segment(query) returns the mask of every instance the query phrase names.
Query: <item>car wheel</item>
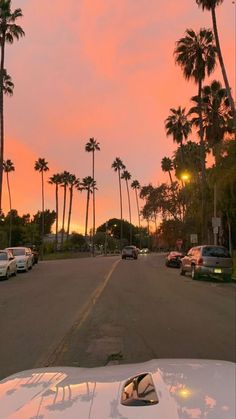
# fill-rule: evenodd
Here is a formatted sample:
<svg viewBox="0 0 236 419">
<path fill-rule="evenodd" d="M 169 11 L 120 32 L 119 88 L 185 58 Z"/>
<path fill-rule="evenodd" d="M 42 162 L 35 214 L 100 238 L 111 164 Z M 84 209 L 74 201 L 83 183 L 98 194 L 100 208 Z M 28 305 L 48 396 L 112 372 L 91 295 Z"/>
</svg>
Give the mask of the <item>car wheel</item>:
<svg viewBox="0 0 236 419">
<path fill-rule="evenodd" d="M 126 257 L 124 256 L 122 256 L 122 259 L 126 259 Z"/>
<path fill-rule="evenodd" d="M 16 267 L 14 272 L 13 273 L 14 276 L 17 276 L 17 267 Z"/>
<path fill-rule="evenodd" d="M 185 276 L 186 272 L 187 271 L 183 270 L 183 266 L 181 264 L 180 271 L 180 275 Z"/>
<path fill-rule="evenodd" d="M 191 270 L 191 277 L 193 280 L 197 280 L 198 278 L 198 276 L 196 272 L 196 269 L 195 265 L 192 265 Z"/>
<path fill-rule="evenodd" d="M 10 276 L 10 272 L 9 267 L 6 272 L 6 274 L 5 279 L 8 280 L 9 280 Z"/>
<path fill-rule="evenodd" d="M 223 277 L 223 281 L 226 282 L 231 282 L 232 280 L 232 279 L 231 275 L 224 275 Z"/>
</svg>

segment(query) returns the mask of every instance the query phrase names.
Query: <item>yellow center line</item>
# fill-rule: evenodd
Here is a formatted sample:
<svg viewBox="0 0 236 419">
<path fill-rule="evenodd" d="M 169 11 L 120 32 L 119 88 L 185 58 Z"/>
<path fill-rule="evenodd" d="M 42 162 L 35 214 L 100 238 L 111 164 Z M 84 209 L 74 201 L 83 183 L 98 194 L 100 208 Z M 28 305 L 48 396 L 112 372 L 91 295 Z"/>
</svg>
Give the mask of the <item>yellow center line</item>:
<svg viewBox="0 0 236 419">
<path fill-rule="evenodd" d="M 73 325 L 63 338 L 60 343 L 49 352 L 47 352 L 47 356 L 43 356 L 38 360 L 34 366 L 34 368 L 38 368 L 48 366 L 52 366 L 61 359 L 59 358 L 68 351 L 68 343 L 67 343 L 70 338 L 74 333 L 78 333 L 84 323 L 87 319 L 91 313 L 95 305 L 108 283 L 110 279 L 121 259 L 114 262 L 109 272 L 105 277 L 103 282 L 98 286 L 92 294 L 87 302 L 85 303 L 80 311 L 80 315 L 79 318 Z"/>
</svg>

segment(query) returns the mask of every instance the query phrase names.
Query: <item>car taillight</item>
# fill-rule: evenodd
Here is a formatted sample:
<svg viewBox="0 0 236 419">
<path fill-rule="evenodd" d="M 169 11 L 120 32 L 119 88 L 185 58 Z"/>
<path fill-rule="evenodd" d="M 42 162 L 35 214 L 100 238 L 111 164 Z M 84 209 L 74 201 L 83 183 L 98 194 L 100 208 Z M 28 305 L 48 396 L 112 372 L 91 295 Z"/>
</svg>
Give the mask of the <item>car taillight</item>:
<svg viewBox="0 0 236 419">
<path fill-rule="evenodd" d="M 203 265 L 203 258 L 199 258 L 197 262 L 198 265 Z"/>
</svg>

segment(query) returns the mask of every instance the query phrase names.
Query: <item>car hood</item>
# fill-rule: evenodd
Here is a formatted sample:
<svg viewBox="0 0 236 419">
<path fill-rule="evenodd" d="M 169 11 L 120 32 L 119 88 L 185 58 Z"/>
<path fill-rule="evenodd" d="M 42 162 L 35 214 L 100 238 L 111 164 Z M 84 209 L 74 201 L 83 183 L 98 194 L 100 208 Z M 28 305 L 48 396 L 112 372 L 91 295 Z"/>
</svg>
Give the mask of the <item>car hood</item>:
<svg viewBox="0 0 236 419">
<path fill-rule="evenodd" d="M 57 367 L 31 370 L 15 374 L 0 382 L 0 406 L 1 418 L 63 418 L 104 419 L 108 418 L 139 419 L 201 419 L 205 417 L 212 419 L 233 419 L 235 415 L 235 364 L 223 361 L 193 360 L 155 360 L 140 364 L 112 366 L 90 369 L 67 367 Z M 123 386 L 128 379 L 143 373 L 151 373 L 159 401 L 156 405 L 137 407 L 123 406 L 120 402 Z"/>
</svg>

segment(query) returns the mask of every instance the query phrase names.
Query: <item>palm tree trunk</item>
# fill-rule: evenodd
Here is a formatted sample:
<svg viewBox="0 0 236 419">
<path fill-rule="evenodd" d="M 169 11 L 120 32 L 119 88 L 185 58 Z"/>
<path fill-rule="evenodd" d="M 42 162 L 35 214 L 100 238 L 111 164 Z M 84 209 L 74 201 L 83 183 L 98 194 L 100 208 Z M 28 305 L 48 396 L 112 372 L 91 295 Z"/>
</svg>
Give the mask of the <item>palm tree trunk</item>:
<svg viewBox="0 0 236 419">
<path fill-rule="evenodd" d="M 4 94 L 3 89 L 4 77 L 3 72 L 4 74 L 4 70 L 5 48 L 5 33 L 2 33 L 1 40 L 1 55 L 0 76 L 0 138 L 0 190 L 0 213 L 1 215 L 2 207 L 2 192 L 3 176 L 3 172 L 4 150 Z"/>
<path fill-rule="evenodd" d="M 92 252 L 93 256 L 95 255 L 94 252 L 95 248 L 94 250 L 95 231 L 95 186 L 93 183 L 93 226 L 92 243 Z M 95 175 L 95 151 L 93 148 L 92 155 L 92 172 L 93 182 L 95 179 L 94 180 Z"/>
<path fill-rule="evenodd" d="M 118 169 L 119 186 L 120 200 L 120 250 L 122 250 L 123 244 L 123 213 L 122 198 L 121 181 L 120 170 Z"/>
<path fill-rule="evenodd" d="M 62 227 L 61 242 L 61 248 L 63 248 L 64 240 L 64 234 L 65 218 L 66 202 L 67 189 L 67 185 L 64 185 L 64 194 L 63 211 Z"/>
<path fill-rule="evenodd" d="M 41 223 L 42 221 L 41 232 L 41 243 L 42 241 L 41 250 L 41 259 L 43 259 L 44 249 L 44 182 L 43 169 L 41 173 L 42 179 L 42 216 Z"/>
<path fill-rule="evenodd" d="M 57 252 L 58 248 L 58 185 L 56 182 L 56 228 L 55 243 L 55 249 Z"/>
<path fill-rule="evenodd" d="M 67 235 L 67 240 L 69 239 L 70 227 L 71 217 L 72 209 L 73 193 L 73 186 L 71 186 L 70 189 L 70 196 L 69 209 L 68 220 Z"/>
<path fill-rule="evenodd" d="M 172 186 L 173 184 L 173 180 L 170 169 L 168 172 L 171 184 Z"/>
<path fill-rule="evenodd" d="M 128 199 L 129 214 L 130 230 L 130 245 L 132 245 L 132 231 L 131 216 L 131 210 L 130 195 L 129 191 L 128 180 L 126 180 L 127 193 Z"/>
<path fill-rule="evenodd" d="M 221 49 L 218 32 L 215 7 L 211 7 L 212 17 L 213 27 L 217 51 L 217 52 L 221 68 L 222 74 L 227 92 L 228 97 L 234 120 L 234 127 L 236 130 L 236 111 L 234 101 L 232 96 L 230 87 L 225 67 L 222 54 Z"/>
<path fill-rule="evenodd" d="M 136 201 L 138 215 L 139 231 L 139 245 L 141 249 L 141 242 L 142 244 L 141 235 L 141 229 L 140 214 L 138 199 L 138 197 L 137 188 L 135 189 Z"/>
<path fill-rule="evenodd" d="M 204 133 L 203 127 L 202 108 L 202 80 L 199 80 L 198 99 L 199 97 L 199 116 L 200 132 L 200 136 L 201 158 L 201 172 L 202 176 L 201 183 L 201 193 L 202 197 L 201 208 L 201 222 L 202 234 L 201 240 L 202 238 L 202 243 L 204 244 L 206 240 L 207 229 L 206 208 L 206 201 L 205 197 L 206 187 L 206 175 L 205 154 Z"/>
<path fill-rule="evenodd" d="M 88 225 L 88 217 L 89 207 L 90 193 L 90 189 L 88 189 L 87 194 L 87 199 L 86 212 L 85 227 L 85 237 L 87 237 Z"/>
<path fill-rule="evenodd" d="M 10 187 L 9 178 L 9 174 L 7 171 L 7 182 L 9 198 L 10 215 L 9 218 L 9 248 L 11 245 L 12 229 L 12 205 L 11 196 Z"/>
</svg>

